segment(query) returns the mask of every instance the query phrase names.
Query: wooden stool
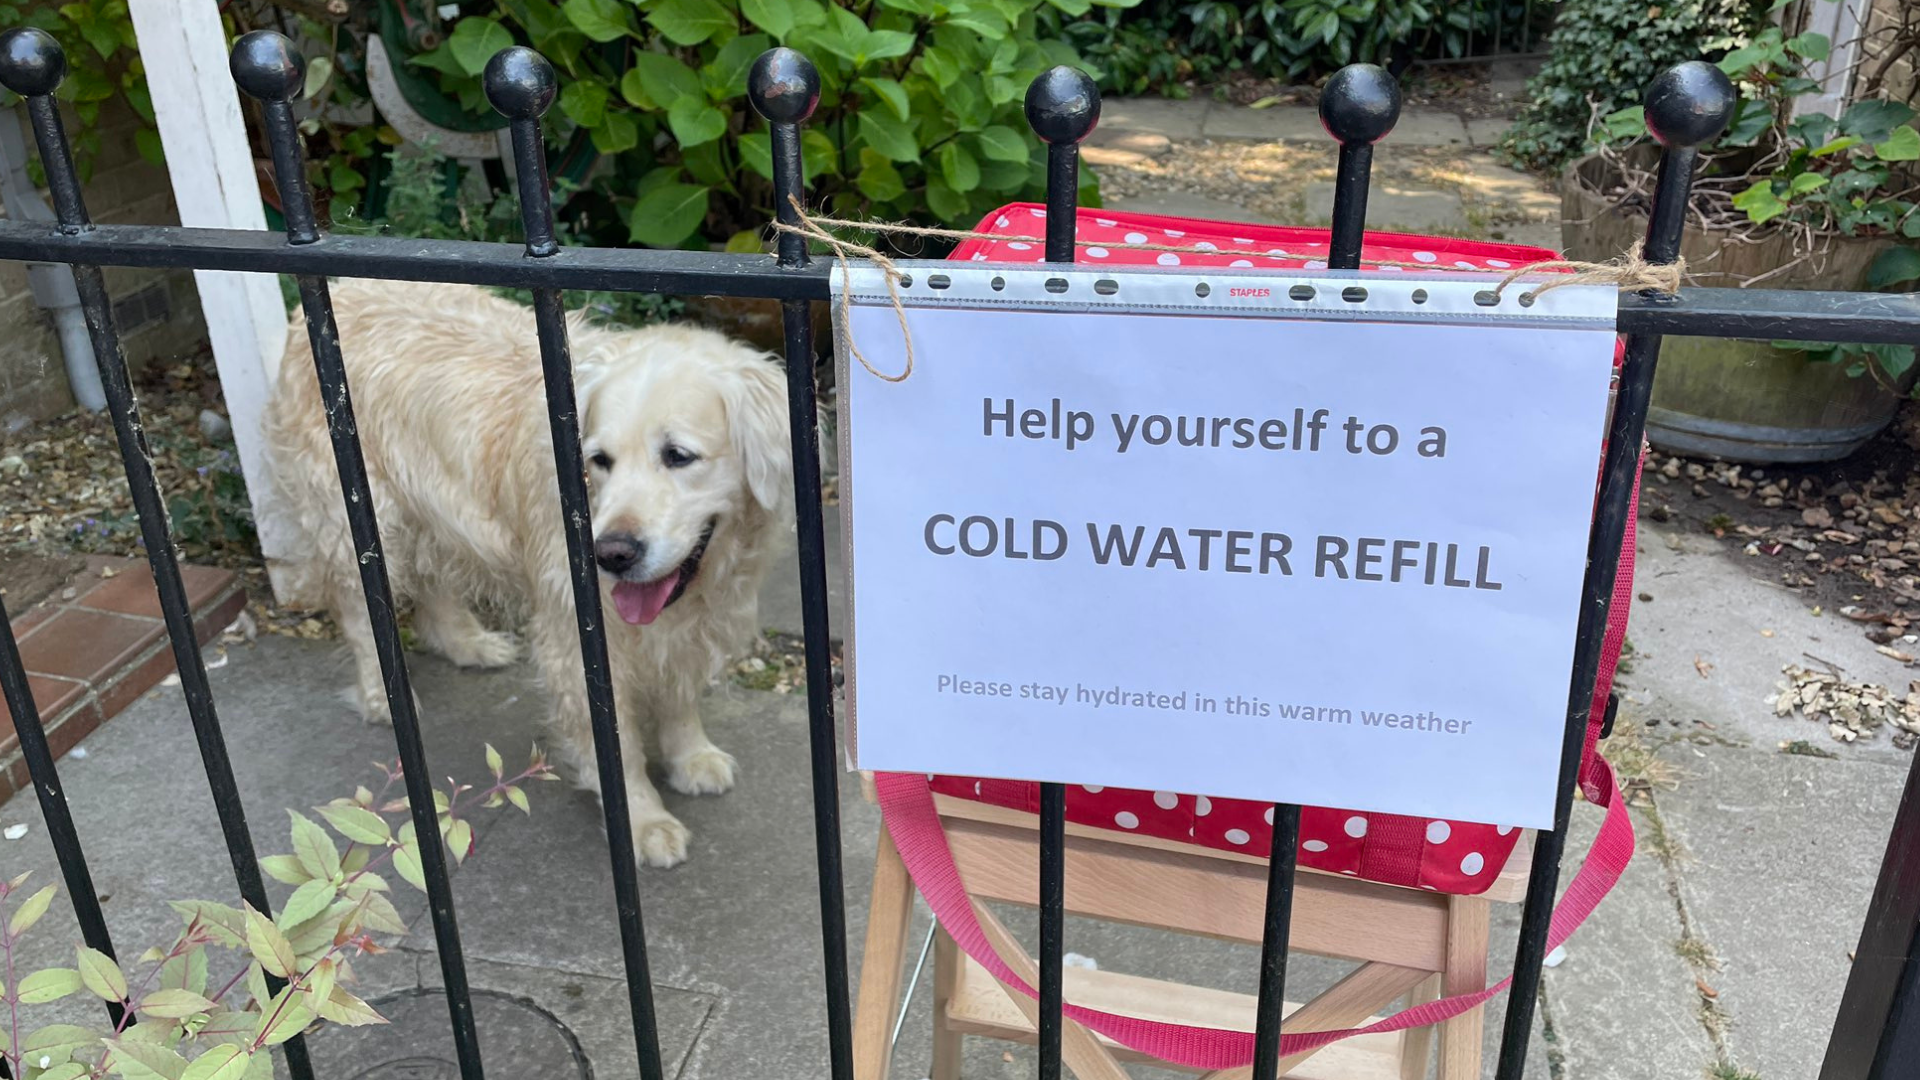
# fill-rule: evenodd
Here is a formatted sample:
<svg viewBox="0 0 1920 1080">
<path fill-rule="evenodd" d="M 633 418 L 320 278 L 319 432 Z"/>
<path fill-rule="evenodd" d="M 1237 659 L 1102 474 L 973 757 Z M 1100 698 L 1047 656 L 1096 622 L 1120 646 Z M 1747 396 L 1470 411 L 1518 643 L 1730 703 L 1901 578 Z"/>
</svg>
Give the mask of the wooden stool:
<svg viewBox="0 0 1920 1080">
<path fill-rule="evenodd" d="M 1289 1030 L 1321 1030 L 1361 1026 L 1402 996 L 1417 1003 L 1485 988 L 1490 903 L 1522 900 L 1533 841 L 1524 834 L 1495 885 L 1477 897 L 1384 885 L 1302 867 L 1296 877 L 1290 942 L 1293 951 L 1358 961 L 1360 966 L 1316 999 L 1285 1006 Z M 1065 909 L 1076 915 L 1256 944 L 1261 940 L 1266 880 L 1266 859 L 1071 823 L 1067 827 Z M 1032 906 L 1038 891 L 1037 816 L 947 796 L 934 797 L 951 849 L 982 926 L 1007 964 L 1032 985 L 1039 981 L 1035 964 L 981 900 Z M 886 1080 L 890 1063 L 890 1039 L 902 992 L 915 890 L 886 830 L 881 830 L 854 1023 L 855 1080 Z M 1439 1036 L 1438 1080 L 1479 1080 L 1484 1013 L 1476 1009 L 1431 1028 L 1354 1038 L 1280 1060 L 1282 1076 L 1347 1080 L 1418 1080 L 1426 1076 L 1435 1027 Z M 1034 1042 L 1037 1002 L 999 983 L 938 929 L 935 943 L 933 1080 L 958 1080 L 961 1036 L 971 1034 L 1027 1043 Z M 1068 968 L 1063 974 L 1065 998 L 1078 1005 L 1155 1020 L 1252 1031 L 1256 997 L 1105 971 Z M 1063 1030 L 1063 1061 L 1080 1080 L 1127 1080 L 1119 1061 L 1152 1061 L 1066 1020 Z M 1242 1080 L 1250 1068 L 1211 1073 L 1205 1080 Z"/>
</svg>

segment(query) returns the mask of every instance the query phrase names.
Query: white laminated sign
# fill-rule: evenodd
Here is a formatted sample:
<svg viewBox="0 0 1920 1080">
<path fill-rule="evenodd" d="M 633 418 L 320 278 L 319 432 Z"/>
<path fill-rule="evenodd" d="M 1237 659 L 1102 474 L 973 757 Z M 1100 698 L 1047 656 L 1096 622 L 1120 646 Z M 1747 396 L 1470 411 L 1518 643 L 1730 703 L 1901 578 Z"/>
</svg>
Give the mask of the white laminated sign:
<svg viewBox="0 0 1920 1080">
<path fill-rule="evenodd" d="M 1167 273 L 903 264 L 914 280 L 901 292 L 914 355 L 910 377 L 890 383 L 847 356 L 847 335 L 878 373 L 906 368 L 906 340 L 877 271 L 855 271 L 849 319 L 839 328 L 842 488 L 852 607 L 847 686 L 857 768 L 1129 787 L 1549 828 L 1612 370 L 1616 294 L 1610 287 L 1566 286 L 1520 302 L 1522 284 L 1488 304 L 1489 281 L 1464 275 Z"/>
</svg>

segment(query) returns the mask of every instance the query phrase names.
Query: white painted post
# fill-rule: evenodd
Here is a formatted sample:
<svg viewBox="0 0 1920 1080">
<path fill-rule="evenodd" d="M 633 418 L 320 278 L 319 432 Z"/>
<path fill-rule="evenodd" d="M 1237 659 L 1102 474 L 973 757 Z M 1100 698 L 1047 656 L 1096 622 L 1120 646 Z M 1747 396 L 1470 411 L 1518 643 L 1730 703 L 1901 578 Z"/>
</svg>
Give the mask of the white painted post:
<svg viewBox="0 0 1920 1080">
<path fill-rule="evenodd" d="M 1794 117 L 1817 112 L 1837 119 L 1849 104 L 1855 70 L 1861 58 L 1860 35 L 1866 22 L 1864 8 L 1868 0 L 1814 0 L 1804 10 L 1804 30 L 1825 35 L 1832 45 L 1828 59 L 1808 64 L 1808 77 L 1821 84 L 1819 92 L 1795 98 L 1791 107 Z"/>
<path fill-rule="evenodd" d="M 264 230 L 266 223 L 256 172 L 236 89 L 228 70 L 228 47 L 216 0 L 131 0 L 130 8 L 181 222 L 184 226 Z M 277 280 L 273 275 L 196 271 L 197 287 L 262 548 L 277 592 L 282 590 L 276 574 L 282 558 L 293 553 L 299 542 L 290 513 L 274 496 L 264 461 L 262 424 L 268 393 L 276 376 L 286 341 L 288 318 Z"/>
</svg>

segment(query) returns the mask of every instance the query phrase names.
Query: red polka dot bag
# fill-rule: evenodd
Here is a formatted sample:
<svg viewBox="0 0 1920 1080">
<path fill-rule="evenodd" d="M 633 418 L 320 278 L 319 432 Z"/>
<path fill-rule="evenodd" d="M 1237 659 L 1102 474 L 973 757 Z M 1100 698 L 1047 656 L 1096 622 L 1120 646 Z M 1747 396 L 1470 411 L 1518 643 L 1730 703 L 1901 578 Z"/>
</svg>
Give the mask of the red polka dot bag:
<svg viewBox="0 0 1920 1080">
<path fill-rule="evenodd" d="M 1512 826 L 1307 807 L 1302 812 L 1298 865 L 1391 885 L 1470 895 L 1486 891 L 1504 868 L 1521 834 Z M 1324 270 L 1328 231 L 1082 209 L 1077 224 L 1079 263 Z M 1038 813 L 1038 784 L 972 777 L 881 774 L 875 778 L 888 828 L 918 886 L 962 948 L 1010 985 L 1023 986 L 982 937 L 973 942 L 973 920 L 933 809 L 932 793 Z M 1272 845 L 1271 803 L 1089 785 L 1068 787 L 1067 818 L 1073 823 L 1221 849 L 1266 854 Z M 1612 680 L 1624 640 L 1631 589 L 1638 476 L 1628 521 L 1578 780 L 1588 801 L 1608 810 L 1600 838 L 1566 893 L 1549 938 L 1562 941 L 1612 886 L 1633 851 L 1632 831 L 1609 770 L 1594 748 L 1609 714 Z M 1362 258 L 1405 265 L 1376 267 L 1388 272 L 1497 271 L 1558 258 L 1553 251 L 1527 246 L 1368 231 Z M 1251 1059 L 1251 1035 L 1152 1023 L 1068 1006 L 1069 1016 L 1135 1049 L 1197 1068 L 1232 1068 Z M 952 260 L 1010 263 L 1042 262 L 1045 209 L 1016 203 L 988 214 L 975 231 L 994 237 L 966 240 L 949 256 Z M 1482 992 L 1406 1010 L 1366 1031 L 1394 1030 L 1438 1021 L 1478 1004 L 1504 987 L 1503 983 Z M 1292 1034 L 1282 1053 L 1296 1053 L 1363 1030 Z M 1138 244 L 1199 249 L 1179 252 L 1156 251 Z"/>
</svg>

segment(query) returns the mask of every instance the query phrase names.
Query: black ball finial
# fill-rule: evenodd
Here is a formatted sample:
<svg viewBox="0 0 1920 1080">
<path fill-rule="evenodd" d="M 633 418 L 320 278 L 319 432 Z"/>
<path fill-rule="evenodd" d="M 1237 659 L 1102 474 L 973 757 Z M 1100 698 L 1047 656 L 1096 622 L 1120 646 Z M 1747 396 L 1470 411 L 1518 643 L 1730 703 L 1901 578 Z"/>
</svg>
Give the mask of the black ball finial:
<svg viewBox="0 0 1920 1080">
<path fill-rule="evenodd" d="M 303 56 L 288 38 L 274 31 L 260 30 L 245 34 L 235 42 L 230 57 L 230 71 L 237 85 L 250 96 L 262 101 L 292 101 L 298 97 L 303 87 L 306 63 Z"/>
<path fill-rule="evenodd" d="M 751 103 L 758 113 L 772 123 L 797 124 L 806 120 L 817 106 L 820 94 L 820 77 L 813 63 L 803 54 L 785 47 L 776 47 L 765 52 L 756 59 L 749 73 L 748 92 Z"/>
<path fill-rule="evenodd" d="M 21 27 L 0 34 L 0 85 L 19 95 L 36 97 L 52 94 L 63 81 L 67 72 L 67 60 L 61 47 L 51 35 L 37 28 Z"/>
<path fill-rule="evenodd" d="M 1076 68 L 1060 64 L 1038 75 L 1030 85 L 1025 98 L 1025 112 L 1031 128 L 1044 141 L 1051 144 L 1076 144 L 1083 140 L 1096 128 L 1101 112 L 1101 99 L 1097 85 L 1091 77 Z"/>
<path fill-rule="evenodd" d="M 541 53 L 523 46 L 513 46 L 496 53 L 484 67 L 483 84 L 487 98 L 494 109 L 511 120 L 536 119 L 544 115 L 556 96 L 557 84 L 555 69 Z"/>
<path fill-rule="evenodd" d="M 1715 138 L 1727 127 L 1740 100 L 1737 89 L 1727 75 L 1716 66 L 1702 61 L 1688 61 L 1668 69 L 1656 79 L 1645 95 L 1644 110 L 1648 128 L 1660 143 L 1668 147 L 1697 147 Z"/>
<path fill-rule="evenodd" d="M 1326 84 L 1319 102 L 1319 114 L 1324 128 L 1341 144 L 1371 144 L 1386 136 L 1397 123 L 1402 105 L 1401 91 L 1396 79 L 1381 66 L 1370 64 L 1351 64 L 1340 69 Z"/>
</svg>

